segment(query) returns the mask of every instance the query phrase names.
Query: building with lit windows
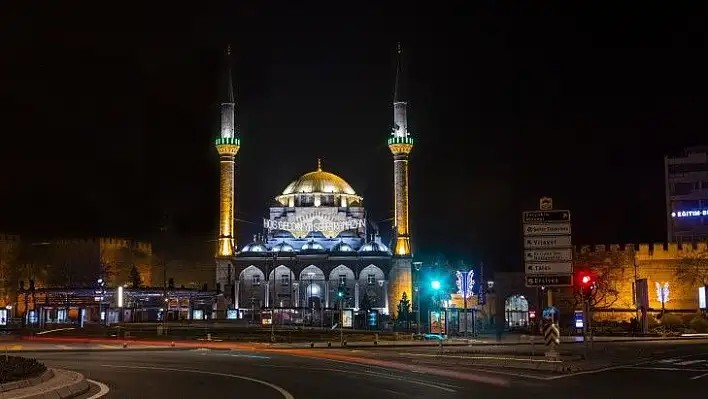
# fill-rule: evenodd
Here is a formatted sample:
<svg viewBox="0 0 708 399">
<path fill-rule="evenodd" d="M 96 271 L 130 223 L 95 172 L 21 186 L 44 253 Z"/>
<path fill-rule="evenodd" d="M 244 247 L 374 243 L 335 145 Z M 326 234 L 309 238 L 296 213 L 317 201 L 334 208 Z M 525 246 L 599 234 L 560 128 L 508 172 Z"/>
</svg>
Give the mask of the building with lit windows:
<svg viewBox="0 0 708 399">
<path fill-rule="evenodd" d="M 708 240 L 708 147 L 692 147 L 685 149 L 681 156 L 673 157 L 665 156 L 665 180 L 667 215 L 667 242 L 695 242 Z"/>
<path fill-rule="evenodd" d="M 319 159 L 316 169 L 292 181 L 275 199 L 277 206 L 271 207 L 268 218 L 263 221 L 264 233 L 245 245 L 238 245 L 235 240 L 233 200 L 235 191 L 233 179 L 234 157 L 242 144 L 236 136 L 233 92 L 230 87 L 222 104 L 221 133 L 215 144 L 220 155 L 221 175 L 220 229 L 216 260 L 217 265 L 216 282 L 223 292 L 223 299 L 217 306 L 219 317 L 246 318 L 262 309 L 278 309 L 278 323 L 316 324 L 337 321 L 334 309 L 373 310 L 382 315 L 395 315 L 398 304 L 404 294 L 412 298 L 412 258 L 408 208 L 408 163 L 413 144 L 407 125 L 407 105 L 400 92 L 400 50 L 399 46 L 393 110 L 394 128 L 387 143 L 393 156 L 394 166 L 393 192 L 395 213 L 391 248 L 382 242 L 376 231 L 368 230 L 363 199 L 344 179 L 324 169 Z"/>
</svg>

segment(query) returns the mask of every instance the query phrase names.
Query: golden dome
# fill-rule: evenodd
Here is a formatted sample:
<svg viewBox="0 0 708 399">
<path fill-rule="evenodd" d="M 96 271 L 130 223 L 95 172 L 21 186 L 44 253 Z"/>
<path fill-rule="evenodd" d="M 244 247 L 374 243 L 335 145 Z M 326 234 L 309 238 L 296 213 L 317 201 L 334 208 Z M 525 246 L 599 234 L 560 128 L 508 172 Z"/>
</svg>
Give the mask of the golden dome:
<svg viewBox="0 0 708 399">
<path fill-rule="evenodd" d="M 282 195 L 298 194 L 303 193 L 315 193 L 338 194 L 343 194 L 355 196 L 356 194 L 352 187 L 342 178 L 334 174 L 322 170 L 320 160 L 318 160 L 318 167 L 316 171 L 310 172 L 303 175 L 288 185 L 283 192 Z"/>
</svg>

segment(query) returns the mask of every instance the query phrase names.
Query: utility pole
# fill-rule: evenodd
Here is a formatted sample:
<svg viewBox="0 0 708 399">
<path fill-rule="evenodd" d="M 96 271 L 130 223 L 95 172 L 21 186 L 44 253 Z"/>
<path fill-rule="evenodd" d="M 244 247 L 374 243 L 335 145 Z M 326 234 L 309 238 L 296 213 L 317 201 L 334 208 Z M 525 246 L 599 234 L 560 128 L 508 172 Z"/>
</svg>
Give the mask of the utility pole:
<svg viewBox="0 0 708 399">
<path fill-rule="evenodd" d="M 416 285 L 415 289 L 416 299 L 416 320 L 417 334 L 420 335 L 421 333 L 421 326 L 420 328 L 421 320 L 420 297 L 421 296 L 420 277 L 420 273 L 422 266 L 422 262 L 414 262 L 414 268 L 416 271 Z"/>
</svg>

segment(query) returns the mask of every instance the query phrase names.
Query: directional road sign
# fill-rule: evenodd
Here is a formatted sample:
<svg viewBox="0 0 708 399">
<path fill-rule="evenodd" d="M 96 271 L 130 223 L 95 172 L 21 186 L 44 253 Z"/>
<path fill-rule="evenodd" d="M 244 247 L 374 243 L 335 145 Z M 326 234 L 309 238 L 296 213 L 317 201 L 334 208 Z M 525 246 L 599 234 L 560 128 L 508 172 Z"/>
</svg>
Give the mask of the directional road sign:
<svg viewBox="0 0 708 399">
<path fill-rule="evenodd" d="M 571 237 L 566 235 L 567 236 L 554 236 L 544 237 L 528 236 L 524 238 L 524 248 L 529 249 L 557 248 L 568 247 L 572 247 Z"/>
<path fill-rule="evenodd" d="M 523 223 L 549 223 L 570 222 L 570 211 L 566 210 L 552 210 L 550 211 L 527 211 L 523 212 Z"/>
<path fill-rule="evenodd" d="M 555 223 L 553 224 L 524 224 L 524 236 L 542 236 L 565 235 L 571 235 L 571 223 Z"/>
<path fill-rule="evenodd" d="M 545 275 L 547 274 L 552 275 L 559 275 L 572 274 L 573 270 L 572 262 L 528 262 L 525 263 L 526 275 Z"/>
<path fill-rule="evenodd" d="M 525 262 L 535 262 L 558 261 L 572 261 L 573 252 L 571 248 L 549 248 L 547 249 L 533 249 L 524 251 L 524 256 Z"/>
<path fill-rule="evenodd" d="M 526 287 L 538 287 L 543 286 L 547 287 L 572 286 L 572 275 L 560 275 L 538 276 L 526 275 Z"/>
</svg>

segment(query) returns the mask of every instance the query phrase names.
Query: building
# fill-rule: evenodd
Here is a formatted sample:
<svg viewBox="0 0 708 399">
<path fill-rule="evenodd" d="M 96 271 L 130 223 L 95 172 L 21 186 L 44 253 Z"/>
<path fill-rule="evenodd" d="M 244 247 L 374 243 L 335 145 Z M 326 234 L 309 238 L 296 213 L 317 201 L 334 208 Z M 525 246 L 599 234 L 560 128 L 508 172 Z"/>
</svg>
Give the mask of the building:
<svg viewBox="0 0 708 399">
<path fill-rule="evenodd" d="M 11 234 L 0 233 L 0 305 L 3 305 L 8 302 L 13 295 L 15 287 L 17 283 L 15 280 L 17 270 L 12 268 L 16 265 L 17 256 L 20 243 L 20 236 Z"/>
<path fill-rule="evenodd" d="M 665 156 L 665 183 L 667 214 L 667 234 L 668 242 L 691 242 L 708 240 L 708 147 L 692 147 L 685 149 L 681 156 L 673 157 Z"/>
<path fill-rule="evenodd" d="M 287 308 L 287 316 L 298 322 L 322 323 L 328 308 L 377 309 L 381 314 L 395 315 L 397 306 L 404 292 L 410 298 L 412 294 L 412 255 L 408 208 L 408 162 L 413 143 L 407 124 L 407 104 L 400 92 L 401 67 L 399 46 L 397 50 L 397 71 L 393 102 L 395 126 L 388 143 L 394 159 L 394 192 L 395 222 L 392 252 L 377 235 L 368 232 L 363 199 L 344 179 L 323 169 L 319 160 L 316 169 L 291 182 L 275 199 L 278 205 L 270 208 L 269 218 L 264 220 L 265 237 L 254 237 L 253 242 L 239 247 L 235 243 L 233 201 L 235 192 L 233 179 L 234 157 L 240 147 L 240 140 L 235 136 L 234 101 L 231 87 L 222 103 L 221 132 L 215 143 L 221 164 L 219 243 L 217 247 L 217 283 L 224 291 L 224 302 L 218 306 L 253 312 L 261 308 Z M 227 82 L 231 85 L 230 72 Z"/>
</svg>

